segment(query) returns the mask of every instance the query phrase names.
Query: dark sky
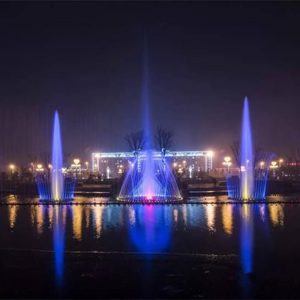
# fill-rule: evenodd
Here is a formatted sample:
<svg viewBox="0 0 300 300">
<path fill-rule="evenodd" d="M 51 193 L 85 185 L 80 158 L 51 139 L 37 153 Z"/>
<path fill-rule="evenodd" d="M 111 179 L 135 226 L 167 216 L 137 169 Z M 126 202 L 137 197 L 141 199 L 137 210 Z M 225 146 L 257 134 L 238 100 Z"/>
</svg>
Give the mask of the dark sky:
<svg viewBox="0 0 300 300">
<path fill-rule="evenodd" d="M 61 116 L 65 152 L 77 156 L 87 155 L 91 150 L 110 151 L 128 150 L 123 135 L 141 128 L 140 104 L 143 52 L 143 36 L 147 36 L 148 44 L 150 79 L 150 93 L 153 127 L 159 125 L 173 130 L 175 137 L 174 149 L 223 149 L 227 151 L 234 140 L 238 139 L 243 98 L 249 96 L 254 135 L 258 146 L 281 154 L 292 153 L 300 144 L 300 3 L 257 3 L 153 2 L 111 2 L 51 2 L 14 2 L 10 3 L 0 2 L 0 162 L 2 166 L 11 161 L 19 163 L 28 160 L 30 156 L 42 156 L 49 152 L 53 111 L 58 108 Z"/>
</svg>

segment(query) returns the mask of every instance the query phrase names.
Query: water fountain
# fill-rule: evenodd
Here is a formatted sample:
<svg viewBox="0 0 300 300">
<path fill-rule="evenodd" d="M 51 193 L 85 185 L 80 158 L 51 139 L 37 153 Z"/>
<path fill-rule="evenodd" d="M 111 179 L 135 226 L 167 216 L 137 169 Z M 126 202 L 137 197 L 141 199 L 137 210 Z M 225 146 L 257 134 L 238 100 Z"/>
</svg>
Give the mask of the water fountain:
<svg viewBox="0 0 300 300">
<path fill-rule="evenodd" d="M 63 156 L 60 125 L 59 116 L 57 110 L 54 115 L 53 129 L 52 150 L 52 164 L 50 169 L 48 173 L 40 173 L 36 175 L 36 181 L 40 200 L 52 200 L 56 201 L 65 200 L 70 200 L 74 198 L 75 179 L 64 174 L 63 169 Z"/>
<path fill-rule="evenodd" d="M 51 185 L 52 199 L 54 200 L 58 200 L 63 199 L 64 191 L 64 179 L 63 172 L 62 167 L 63 169 L 62 151 L 61 134 L 59 118 L 58 112 L 56 110 L 54 117 L 53 135 L 52 152 L 52 162 L 51 181 Z"/>
<path fill-rule="evenodd" d="M 149 92 L 148 83 L 148 65 L 147 56 L 145 52 L 144 59 L 144 63 L 142 91 L 143 118 L 144 146 L 144 151 L 136 151 L 135 159 L 131 162 L 131 166 L 126 175 L 121 188 L 118 198 L 118 200 L 136 200 L 140 201 L 175 200 L 180 200 L 182 199 L 174 176 L 170 167 L 170 165 L 166 158 L 163 150 L 158 153 L 153 150 L 152 134 L 150 118 Z"/>
<path fill-rule="evenodd" d="M 240 161 L 239 163 L 240 171 L 238 176 L 232 176 L 232 174 L 227 174 L 227 185 L 229 198 L 245 200 L 260 200 L 265 199 L 268 175 L 269 170 L 268 166 L 270 163 L 272 156 L 271 154 L 266 154 L 262 157 L 264 160 L 264 167 L 260 167 L 256 166 L 256 161 L 260 158 L 258 153 L 254 153 L 252 134 L 248 99 L 246 96 L 244 100 L 241 134 L 240 155 Z"/>
</svg>

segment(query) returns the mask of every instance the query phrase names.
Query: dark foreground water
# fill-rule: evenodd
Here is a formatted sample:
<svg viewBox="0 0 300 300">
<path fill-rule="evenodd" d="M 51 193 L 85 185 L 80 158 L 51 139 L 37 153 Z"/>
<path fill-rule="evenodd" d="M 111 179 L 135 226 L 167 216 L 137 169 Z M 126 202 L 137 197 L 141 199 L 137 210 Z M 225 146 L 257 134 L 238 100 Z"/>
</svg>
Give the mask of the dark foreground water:
<svg viewBox="0 0 300 300">
<path fill-rule="evenodd" d="M 177 205 L 68 205 L 57 206 L 33 205 L 20 206 L 16 205 L 0 206 L 0 297 L 23 297 L 122 298 L 195 298 L 216 297 L 300 298 L 300 204 L 263 204 L 257 205 L 241 204 L 183 204 Z M 80 200 L 86 202 L 92 201 L 86 198 Z M 11 197 L 8 202 L 17 200 Z"/>
</svg>

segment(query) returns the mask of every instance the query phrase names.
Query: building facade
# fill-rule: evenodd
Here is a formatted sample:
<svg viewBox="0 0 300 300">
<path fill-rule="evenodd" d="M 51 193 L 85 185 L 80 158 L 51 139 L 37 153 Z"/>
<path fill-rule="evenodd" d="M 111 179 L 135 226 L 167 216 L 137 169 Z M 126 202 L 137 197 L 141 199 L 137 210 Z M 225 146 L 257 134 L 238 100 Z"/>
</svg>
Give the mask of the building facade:
<svg viewBox="0 0 300 300">
<path fill-rule="evenodd" d="M 213 151 L 167 151 L 165 156 L 167 161 L 171 164 L 175 172 L 182 176 L 192 178 L 196 177 L 199 173 L 203 172 L 207 173 L 211 171 L 213 167 Z M 131 165 L 135 158 L 134 152 L 94 152 L 92 155 L 92 172 L 99 175 L 103 178 L 113 178 L 120 177 L 127 169 Z M 154 151 L 153 154 L 154 159 L 162 159 L 162 153 L 158 151 Z M 139 158 L 142 159 L 146 156 L 145 152 L 139 152 Z"/>
</svg>

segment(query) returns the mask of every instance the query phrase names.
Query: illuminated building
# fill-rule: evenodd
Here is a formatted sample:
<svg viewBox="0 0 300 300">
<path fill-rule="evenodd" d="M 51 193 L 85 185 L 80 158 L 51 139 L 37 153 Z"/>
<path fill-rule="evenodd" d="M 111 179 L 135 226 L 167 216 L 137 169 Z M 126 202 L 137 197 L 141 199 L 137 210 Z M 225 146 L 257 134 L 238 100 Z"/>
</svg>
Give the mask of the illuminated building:
<svg viewBox="0 0 300 300">
<path fill-rule="evenodd" d="M 167 151 L 165 156 L 175 170 L 180 173 L 184 173 L 185 171 L 187 177 L 194 177 L 194 174 L 201 172 L 208 172 L 212 170 L 213 164 L 213 151 Z M 134 152 L 93 152 L 92 155 L 92 172 L 100 174 L 104 178 L 113 178 L 122 176 L 124 170 L 130 167 L 132 162 L 135 157 Z M 153 152 L 154 159 L 162 159 L 162 153 L 158 151 Z M 139 156 L 141 160 L 146 158 L 145 152 L 140 152 Z M 107 170 L 109 170 L 109 176 L 108 174 Z"/>
</svg>

